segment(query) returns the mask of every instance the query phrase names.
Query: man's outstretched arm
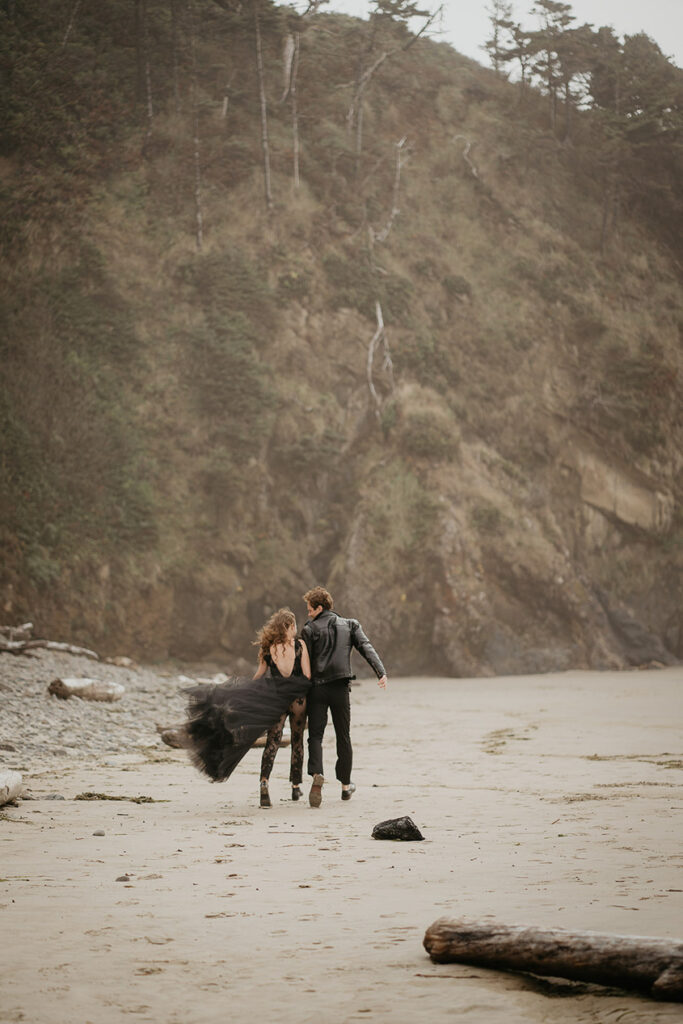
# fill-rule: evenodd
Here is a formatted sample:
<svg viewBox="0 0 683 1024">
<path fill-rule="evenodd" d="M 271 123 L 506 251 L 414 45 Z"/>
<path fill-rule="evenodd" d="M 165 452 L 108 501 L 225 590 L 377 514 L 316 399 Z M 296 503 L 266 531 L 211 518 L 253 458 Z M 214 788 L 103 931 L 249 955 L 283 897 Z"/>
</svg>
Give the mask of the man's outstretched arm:
<svg viewBox="0 0 683 1024">
<path fill-rule="evenodd" d="M 352 624 L 351 635 L 353 645 L 366 660 L 378 677 L 378 684 L 382 689 L 386 689 L 387 683 L 387 677 L 385 669 L 382 662 L 377 653 L 364 632 L 360 624 L 357 620 L 351 620 Z"/>
</svg>

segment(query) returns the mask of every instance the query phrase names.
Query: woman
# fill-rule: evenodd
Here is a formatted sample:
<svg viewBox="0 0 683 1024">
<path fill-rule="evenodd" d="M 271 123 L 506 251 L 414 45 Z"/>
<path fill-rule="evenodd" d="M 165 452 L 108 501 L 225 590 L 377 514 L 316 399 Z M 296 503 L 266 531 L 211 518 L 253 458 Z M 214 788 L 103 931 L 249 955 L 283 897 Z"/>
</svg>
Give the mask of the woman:
<svg viewBox="0 0 683 1024">
<path fill-rule="evenodd" d="M 189 755 L 197 768 L 215 781 L 225 781 L 255 742 L 264 732 L 277 725 L 295 701 L 306 696 L 310 687 L 310 669 L 305 645 L 299 643 L 298 650 L 293 642 L 296 629 L 295 617 L 289 609 L 280 609 L 268 621 L 260 632 L 257 642 L 262 649 L 262 636 L 271 637 L 266 650 L 277 671 L 266 674 L 268 664 L 262 654 L 254 679 L 235 677 L 222 684 L 200 684 L 187 690 L 189 719 L 186 725 Z M 279 666 L 286 670 L 291 663 L 290 674 L 281 672 Z M 303 656 L 308 674 L 303 671 Z"/>
<path fill-rule="evenodd" d="M 259 647 L 259 662 L 255 679 L 262 677 L 268 670 L 273 678 L 287 680 L 303 676 L 310 680 L 310 662 L 307 647 L 296 637 L 297 629 L 295 616 L 291 610 L 284 608 L 275 613 L 260 631 L 256 643 Z M 260 807 L 271 807 L 268 784 L 274 761 L 281 740 L 285 719 L 289 716 L 291 735 L 291 756 L 290 779 L 292 786 L 292 800 L 297 800 L 302 796 L 303 736 L 306 719 L 306 696 L 297 696 L 269 730 L 261 762 Z"/>
</svg>

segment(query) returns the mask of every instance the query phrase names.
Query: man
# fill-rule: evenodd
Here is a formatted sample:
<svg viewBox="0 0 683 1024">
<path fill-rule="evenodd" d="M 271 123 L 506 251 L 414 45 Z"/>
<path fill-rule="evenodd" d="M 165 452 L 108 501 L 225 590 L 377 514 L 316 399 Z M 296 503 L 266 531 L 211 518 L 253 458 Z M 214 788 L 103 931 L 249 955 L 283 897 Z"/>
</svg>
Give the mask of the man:
<svg viewBox="0 0 683 1024">
<path fill-rule="evenodd" d="M 321 587 L 316 587 L 304 594 L 309 618 L 302 631 L 302 638 L 310 654 L 312 687 L 308 697 L 308 744 L 309 750 L 308 773 L 313 779 L 308 801 L 312 807 L 320 807 L 322 800 L 322 786 L 324 782 L 322 743 L 329 709 L 335 730 L 337 755 L 336 776 L 342 785 L 341 800 L 349 800 L 356 788 L 351 780 L 352 750 L 350 735 L 350 683 L 355 677 L 351 669 L 351 650 L 356 648 L 376 673 L 379 687 L 386 690 L 387 678 L 383 664 L 357 620 L 343 618 L 333 611 L 334 602 L 328 591 Z"/>
</svg>

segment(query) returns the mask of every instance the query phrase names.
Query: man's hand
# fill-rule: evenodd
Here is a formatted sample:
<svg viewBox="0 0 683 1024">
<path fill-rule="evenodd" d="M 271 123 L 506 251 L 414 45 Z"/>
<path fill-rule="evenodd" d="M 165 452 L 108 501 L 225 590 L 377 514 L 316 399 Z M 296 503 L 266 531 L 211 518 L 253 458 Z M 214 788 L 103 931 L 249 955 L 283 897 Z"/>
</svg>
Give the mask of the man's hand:
<svg viewBox="0 0 683 1024">
<path fill-rule="evenodd" d="M 378 680 L 378 685 L 381 689 L 386 690 L 388 681 L 386 674 L 379 679 Z"/>
</svg>

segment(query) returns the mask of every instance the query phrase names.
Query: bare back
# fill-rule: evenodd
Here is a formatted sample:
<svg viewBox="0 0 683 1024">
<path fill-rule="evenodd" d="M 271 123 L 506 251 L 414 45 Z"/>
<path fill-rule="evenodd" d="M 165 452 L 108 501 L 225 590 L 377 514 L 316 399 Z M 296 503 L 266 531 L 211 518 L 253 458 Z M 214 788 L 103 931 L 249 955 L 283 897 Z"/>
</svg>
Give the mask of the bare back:
<svg viewBox="0 0 683 1024">
<path fill-rule="evenodd" d="M 274 644 L 270 646 L 269 651 L 270 655 L 282 676 L 287 677 L 291 675 L 293 670 L 296 659 L 296 642 L 293 640 L 283 644 Z"/>
</svg>

